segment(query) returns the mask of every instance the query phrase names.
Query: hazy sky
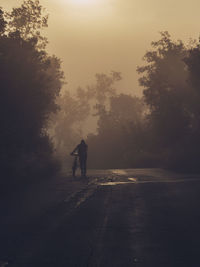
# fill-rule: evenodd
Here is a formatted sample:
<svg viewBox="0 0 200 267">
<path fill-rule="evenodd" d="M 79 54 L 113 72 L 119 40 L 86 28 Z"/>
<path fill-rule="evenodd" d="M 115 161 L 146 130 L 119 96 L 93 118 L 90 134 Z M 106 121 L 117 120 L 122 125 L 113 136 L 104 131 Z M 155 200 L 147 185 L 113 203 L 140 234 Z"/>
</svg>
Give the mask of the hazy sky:
<svg viewBox="0 0 200 267">
<path fill-rule="evenodd" d="M 80 85 L 91 84 L 94 78 L 95 73 L 100 72 L 108 72 L 112 70 L 121 71 L 123 75 L 123 80 L 119 86 L 127 93 L 140 94 L 141 90 L 138 86 L 137 81 L 138 77 L 136 71 L 137 65 L 141 65 L 143 56 L 146 50 L 150 48 L 150 42 L 159 38 L 158 32 L 168 30 L 174 39 L 181 39 L 186 41 L 190 38 L 198 38 L 200 33 L 200 1 L 198 0 L 126 0 L 40 0 L 41 4 L 45 7 L 50 15 L 47 36 L 50 43 L 48 47 L 50 52 L 55 54 L 63 60 L 63 67 L 68 83 L 67 87 L 72 90 Z M 17 6 L 23 1 L 19 0 L 0 0 L 0 6 L 7 8 Z"/>
</svg>

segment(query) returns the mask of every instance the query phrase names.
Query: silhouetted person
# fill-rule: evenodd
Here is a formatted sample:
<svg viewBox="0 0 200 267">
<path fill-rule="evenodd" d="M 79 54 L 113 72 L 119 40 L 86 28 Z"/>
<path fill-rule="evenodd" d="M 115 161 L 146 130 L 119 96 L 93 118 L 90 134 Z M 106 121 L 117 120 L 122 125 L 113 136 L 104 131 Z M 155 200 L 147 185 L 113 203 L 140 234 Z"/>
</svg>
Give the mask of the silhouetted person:
<svg viewBox="0 0 200 267">
<path fill-rule="evenodd" d="M 82 176 L 86 176 L 86 169 L 87 157 L 87 153 L 88 147 L 84 140 L 82 140 L 80 144 L 75 148 L 71 154 L 72 155 L 76 152 L 78 153 L 79 161 L 80 162 L 81 174 Z"/>
</svg>

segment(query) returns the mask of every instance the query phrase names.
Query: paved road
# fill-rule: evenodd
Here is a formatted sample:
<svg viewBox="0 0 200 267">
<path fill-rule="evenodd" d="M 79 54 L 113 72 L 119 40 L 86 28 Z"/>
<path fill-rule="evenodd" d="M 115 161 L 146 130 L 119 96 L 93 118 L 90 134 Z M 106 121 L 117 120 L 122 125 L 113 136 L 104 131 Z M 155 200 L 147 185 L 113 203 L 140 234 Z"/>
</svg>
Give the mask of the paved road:
<svg viewBox="0 0 200 267">
<path fill-rule="evenodd" d="M 75 181 L 68 177 L 63 176 L 62 178 L 43 182 L 40 186 L 36 184 L 20 193 L 16 193 L 4 198 L 1 202 L 0 241 L 0 266 L 19 267 L 125 267 L 133 266 L 144 267 L 200 267 L 200 180 L 198 176 L 192 175 L 180 175 L 158 169 L 132 169 L 125 170 L 90 171 L 88 179 L 83 180 L 79 178 Z"/>
</svg>

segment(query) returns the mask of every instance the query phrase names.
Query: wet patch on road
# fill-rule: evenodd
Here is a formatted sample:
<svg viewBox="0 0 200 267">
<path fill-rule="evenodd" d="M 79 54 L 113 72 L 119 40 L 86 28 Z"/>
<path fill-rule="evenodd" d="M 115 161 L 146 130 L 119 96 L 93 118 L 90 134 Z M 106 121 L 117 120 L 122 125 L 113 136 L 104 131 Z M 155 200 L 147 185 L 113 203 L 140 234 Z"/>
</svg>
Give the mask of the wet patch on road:
<svg viewBox="0 0 200 267">
<path fill-rule="evenodd" d="M 133 182 L 137 182 L 139 180 L 136 178 L 128 178 L 128 180 Z"/>
<path fill-rule="evenodd" d="M 127 175 L 127 172 L 124 170 L 118 169 L 114 169 L 116 170 L 110 170 L 112 174 L 121 175 Z"/>
<path fill-rule="evenodd" d="M 128 178 L 128 181 L 117 181 L 111 180 L 110 182 L 110 180 L 107 182 L 103 182 L 99 183 L 99 185 L 104 186 L 113 186 L 118 185 L 129 184 L 133 184 L 137 183 L 138 179 L 136 178 Z"/>
<path fill-rule="evenodd" d="M 114 186 L 118 185 L 135 184 L 140 184 L 157 183 L 177 183 L 194 182 L 200 182 L 200 179 L 172 179 L 154 180 L 140 180 L 137 178 L 125 178 L 128 179 L 124 181 L 124 177 L 123 179 L 115 181 L 113 180 L 115 179 L 107 179 L 107 181 L 99 182 L 98 185 L 103 186 Z"/>
<path fill-rule="evenodd" d="M 118 181 L 116 182 L 109 182 L 101 183 L 98 185 L 103 186 L 111 186 L 120 185 L 127 184 L 131 184 L 134 182 L 122 182 Z"/>
</svg>

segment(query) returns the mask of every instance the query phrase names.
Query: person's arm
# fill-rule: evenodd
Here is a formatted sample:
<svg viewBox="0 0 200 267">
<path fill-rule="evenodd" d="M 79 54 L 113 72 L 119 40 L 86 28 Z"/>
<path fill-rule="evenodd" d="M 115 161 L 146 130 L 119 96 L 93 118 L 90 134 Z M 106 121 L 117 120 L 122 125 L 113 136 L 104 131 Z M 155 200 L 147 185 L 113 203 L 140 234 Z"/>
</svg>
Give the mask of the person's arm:
<svg viewBox="0 0 200 267">
<path fill-rule="evenodd" d="M 76 146 L 76 148 L 69 154 L 73 155 L 78 149 L 78 146 Z"/>
</svg>

